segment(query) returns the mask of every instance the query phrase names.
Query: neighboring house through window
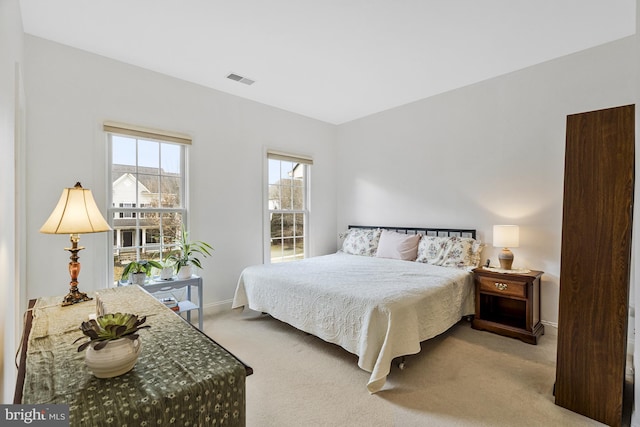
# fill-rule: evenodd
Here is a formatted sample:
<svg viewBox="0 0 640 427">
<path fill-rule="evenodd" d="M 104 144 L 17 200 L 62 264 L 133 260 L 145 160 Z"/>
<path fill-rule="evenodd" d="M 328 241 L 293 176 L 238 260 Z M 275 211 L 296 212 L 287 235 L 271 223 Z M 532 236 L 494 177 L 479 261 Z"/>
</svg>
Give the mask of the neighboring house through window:
<svg viewBox="0 0 640 427">
<path fill-rule="evenodd" d="M 267 151 L 267 177 L 266 181 L 267 205 L 265 211 L 265 263 L 271 263 L 291 261 L 305 258 L 307 253 L 309 214 L 308 202 L 309 190 L 309 169 L 313 162 L 311 158 L 272 151 Z"/>
<path fill-rule="evenodd" d="M 104 128 L 107 134 L 109 149 L 109 220 L 114 232 L 112 247 L 113 258 L 112 267 L 114 281 L 120 280 L 124 266 L 130 261 L 146 259 L 164 260 L 171 250 L 187 217 L 186 194 L 186 147 L 191 141 L 187 136 L 114 123 L 105 123 Z"/>
</svg>

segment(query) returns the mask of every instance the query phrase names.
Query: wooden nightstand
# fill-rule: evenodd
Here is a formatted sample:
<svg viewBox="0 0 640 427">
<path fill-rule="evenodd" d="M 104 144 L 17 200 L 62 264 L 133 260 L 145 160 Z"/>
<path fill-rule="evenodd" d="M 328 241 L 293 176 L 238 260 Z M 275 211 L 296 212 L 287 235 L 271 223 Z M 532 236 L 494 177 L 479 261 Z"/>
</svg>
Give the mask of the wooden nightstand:
<svg viewBox="0 0 640 427">
<path fill-rule="evenodd" d="M 544 334 L 544 326 L 540 321 L 540 279 L 543 273 L 542 271 L 532 271 L 525 274 L 517 274 L 493 272 L 482 268 L 473 269 L 475 280 L 476 311 L 472 324 L 473 329 L 485 330 L 519 339 L 527 343 L 536 345 L 540 336 Z"/>
</svg>

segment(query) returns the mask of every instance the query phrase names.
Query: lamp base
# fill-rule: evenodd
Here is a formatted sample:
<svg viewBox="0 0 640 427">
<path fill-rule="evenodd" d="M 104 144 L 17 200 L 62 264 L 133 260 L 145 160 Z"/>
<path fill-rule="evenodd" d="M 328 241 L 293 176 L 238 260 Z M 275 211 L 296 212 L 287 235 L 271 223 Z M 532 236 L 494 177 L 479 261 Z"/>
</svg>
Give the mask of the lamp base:
<svg viewBox="0 0 640 427">
<path fill-rule="evenodd" d="M 79 234 L 71 234 L 70 239 L 72 246 L 71 248 L 64 248 L 71 253 L 68 269 L 71 277 L 69 293 L 63 298 L 62 306 L 67 306 L 86 301 L 92 300 L 94 298 L 88 297 L 86 293 L 83 293 L 78 290 L 78 281 L 77 279 L 81 269 L 81 265 L 79 261 L 78 252 L 85 247 L 78 247 L 79 238 Z"/>
<path fill-rule="evenodd" d="M 73 286 L 75 287 L 71 287 L 70 292 L 63 298 L 62 306 L 67 306 L 86 301 L 90 301 L 94 298 L 87 296 L 87 294 L 79 291 L 77 287 Z"/>
<path fill-rule="evenodd" d="M 500 263 L 501 269 L 508 270 L 512 269 L 512 265 L 514 257 L 512 252 L 507 248 L 503 248 L 498 257 Z"/>
</svg>

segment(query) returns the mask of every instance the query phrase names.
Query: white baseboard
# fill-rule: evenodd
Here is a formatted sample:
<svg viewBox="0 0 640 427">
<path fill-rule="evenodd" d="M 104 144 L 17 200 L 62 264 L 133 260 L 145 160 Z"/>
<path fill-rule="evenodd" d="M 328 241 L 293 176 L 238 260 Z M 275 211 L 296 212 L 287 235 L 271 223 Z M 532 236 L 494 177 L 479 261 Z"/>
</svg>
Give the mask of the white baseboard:
<svg viewBox="0 0 640 427">
<path fill-rule="evenodd" d="M 203 305 L 205 315 L 210 314 L 216 314 L 231 310 L 233 299 L 228 299 L 230 300 L 225 300 L 211 303 Z"/>
<path fill-rule="evenodd" d="M 546 326 L 552 327 L 557 329 L 558 327 L 558 323 L 556 322 L 544 321 L 544 319 L 541 323 Z"/>
</svg>

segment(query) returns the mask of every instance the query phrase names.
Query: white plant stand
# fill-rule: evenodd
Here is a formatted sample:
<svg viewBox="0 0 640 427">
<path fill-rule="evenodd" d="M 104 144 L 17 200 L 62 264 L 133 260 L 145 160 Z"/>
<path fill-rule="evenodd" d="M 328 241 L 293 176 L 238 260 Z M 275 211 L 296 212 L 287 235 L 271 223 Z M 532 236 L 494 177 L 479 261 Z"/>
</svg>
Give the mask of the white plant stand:
<svg viewBox="0 0 640 427">
<path fill-rule="evenodd" d="M 203 282 L 201 277 L 194 275 L 187 279 L 179 279 L 175 276 L 170 280 L 163 280 L 159 278 L 152 279 L 140 287 L 151 294 L 158 292 L 167 292 L 173 289 L 179 289 L 186 288 L 187 292 L 187 299 L 178 302 L 179 309 L 176 313 L 181 314 L 186 312 L 186 320 L 191 324 L 191 312 L 197 309 L 198 319 L 198 327 L 202 332 L 203 328 Z M 192 287 L 197 287 L 198 304 L 195 304 L 192 299 Z M 125 286 L 129 283 L 119 283 L 119 286 Z"/>
</svg>

